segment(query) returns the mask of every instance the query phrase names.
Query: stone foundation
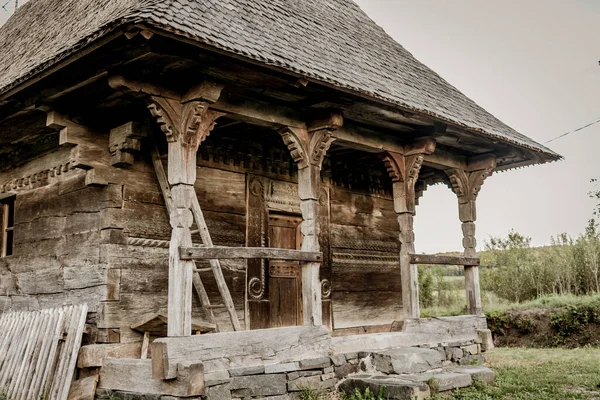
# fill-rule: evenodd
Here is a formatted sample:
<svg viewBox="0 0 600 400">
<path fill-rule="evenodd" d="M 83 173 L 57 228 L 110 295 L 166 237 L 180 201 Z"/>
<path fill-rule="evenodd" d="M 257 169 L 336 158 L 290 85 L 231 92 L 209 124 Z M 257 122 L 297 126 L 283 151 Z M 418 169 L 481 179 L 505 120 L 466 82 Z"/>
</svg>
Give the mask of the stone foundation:
<svg viewBox="0 0 600 400">
<path fill-rule="evenodd" d="M 300 398 L 302 389 L 309 389 L 324 394 L 343 389 L 385 386 L 394 387 L 398 393 L 408 390 L 416 391 L 418 398 L 426 398 L 430 395 L 426 382 L 431 377 L 439 380 L 442 390 L 471 385 L 473 374 L 479 373 L 489 378 L 488 370 L 453 369 L 462 366 L 474 366 L 484 362 L 483 352 L 490 347 L 490 332 L 478 325 L 458 336 L 461 340 L 432 342 L 432 336 L 426 337 L 428 343 L 410 346 L 395 345 L 400 337 L 396 334 L 373 334 L 378 337 L 347 338 L 351 346 L 343 346 L 342 342 L 332 343 L 323 327 L 313 328 L 282 328 L 278 331 L 265 330 L 263 342 L 256 341 L 257 331 L 230 333 L 224 336 L 203 335 L 199 337 L 160 339 L 164 355 L 159 364 L 165 371 L 169 370 L 169 362 L 176 362 L 179 367 L 184 360 L 190 365 L 204 364 L 203 385 L 191 385 L 203 388 L 199 392 L 177 397 L 163 393 L 143 393 L 125 392 L 123 387 L 115 388 L 112 394 L 124 400 L 169 400 L 180 399 L 227 400 L 241 399 L 250 400 L 295 400 Z M 149 375 L 146 387 L 168 387 L 172 390 L 180 390 L 176 385 L 184 383 L 183 376 L 162 380 L 152 379 Z M 389 344 L 376 349 L 335 353 L 334 349 L 351 348 L 363 342 Z M 101 373 L 98 395 L 106 395 L 106 383 L 115 379 Z M 194 343 L 197 349 L 190 349 L 188 358 L 183 359 L 174 351 L 190 344 Z M 205 352 L 209 344 L 213 349 L 210 353 L 211 358 L 196 359 L 200 351 Z M 287 339 L 268 340 L 269 335 Z M 218 346 L 223 337 L 223 347 Z"/>
</svg>

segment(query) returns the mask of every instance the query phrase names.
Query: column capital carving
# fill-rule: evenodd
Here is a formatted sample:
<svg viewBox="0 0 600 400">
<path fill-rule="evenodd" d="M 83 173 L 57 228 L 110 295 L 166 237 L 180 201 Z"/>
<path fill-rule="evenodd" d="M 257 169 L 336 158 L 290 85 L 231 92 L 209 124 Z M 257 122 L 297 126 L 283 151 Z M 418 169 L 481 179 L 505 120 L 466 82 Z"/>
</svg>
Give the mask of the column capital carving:
<svg viewBox="0 0 600 400">
<path fill-rule="evenodd" d="M 492 175 L 495 167 L 495 160 L 492 160 L 480 169 L 472 171 L 466 171 L 462 169 L 456 168 L 449 169 L 445 171 L 449 179 L 448 183 L 451 190 L 457 195 L 459 202 L 459 217 L 462 222 L 474 222 L 476 219 L 476 209 L 475 204 L 477 197 L 486 178 Z"/>
<path fill-rule="evenodd" d="M 134 80 L 121 76 L 110 76 L 108 85 L 117 90 L 144 93 L 148 96 L 147 100 L 148 108 L 159 125 L 162 132 L 166 134 L 168 142 L 180 142 L 182 145 L 197 149 L 201 142 L 206 139 L 215 125 L 215 120 L 226 114 L 209 109 L 210 105 L 219 99 L 223 86 L 217 83 L 209 81 L 204 81 L 192 87 L 186 92 L 182 94 L 176 91 L 149 83 Z"/>
<path fill-rule="evenodd" d="M 411 144 L 404 146 L 403 152 L 386 152 L 382 154 L 384 164 L 393 182 L 394 202 L 395 209 L 397 213 L 415 213 L 415 204 L 416 200 L 415 191 L 415 187 L 425 156 L 432 153 L 435 149 L 436 141 L 431 138 L 425 138 Z"/>
<path fill-rule="evenodd" d="M 335 139 L 334 132 L 343 125 L 343 118 L 340 112 L 331 112 L 329 116 L 323 119 L 315 120 L 307 125 L 307 128 L 285 127 L 279 130 L 279 132 L 285 144 L 288 148 L 295 162 L 297 163 L 300 170 L 304 169 L 310 166 L 320 169 L 322 165 L 326 153 Z"/>
<path fill-rule="evenodd" d="M 151 114 L 156 120 L 162 132 L 165 133 L 168 142 L 178 142 L 196 149 L 210 134 L 216 123 L 217 119 L 226 114 L 213 110 L 209 110 L 209 102 L 193 100 L 185 103 L 180 101 L 156 96 L 149 96 L 147 103 Z"/>
</svg>

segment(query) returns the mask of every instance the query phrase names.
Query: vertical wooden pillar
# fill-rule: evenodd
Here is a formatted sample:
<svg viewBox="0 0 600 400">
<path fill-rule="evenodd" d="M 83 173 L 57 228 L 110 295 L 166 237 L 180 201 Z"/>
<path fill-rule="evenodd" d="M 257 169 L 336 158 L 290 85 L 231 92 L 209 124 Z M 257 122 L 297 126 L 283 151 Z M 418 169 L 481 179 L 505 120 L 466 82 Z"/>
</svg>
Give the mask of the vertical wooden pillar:
<svg viewBox="0 0 600 400">
<path fill-rule="evenodd" d="M 485 179 L 492 174 L 495 164 L 495 159 L 490 158 L 469 162 L 471 167 L 467 170 L 454 168 L 446 171 L 450 181 L 450 187 L 457 196 L 459 203 L 459 218 L 462 224 L 464 255 L 473 258 L 477 256 L 476 249 L 475 227 L 476 215 L 476 198 Z M 479 275 L 479 268 L 476 266 L 465 266 L 464 269 L 467 304 L 468 313 L 474 315 L 482 315 L 482 309 Z"/>
<path fill-rule="evenodd" d="M 320 251 L 319 240 L 319 211 L 320 184 L 321 180 L 320 173 L 325 154 L 334 140 L 333 133 L 336 129 L 342 126 L 343 120 L 341 114 L 333 113 L 325 120 L 317 121 L 305 128 L 285 127 L 279 131 L 293 158 L 298 166 L 298 189 L 303 220 L 301 227 L 304 237 L 301 250 L 308 251 Z M 303 262 L 301 266 L 302 270 L 302 293 L 304 325 L 323 325 L 320 273 L 320 262 Z"/>
<path fill-rule="evenodd" d="M 415 253 L 414 240 L 414 230 L 413 226 L 415 211 L 415 185 L 417 181 L 420 169 L 426 154 L 431 154 L 435 148 L 435 143 L 433 139 L 426 138 L 406 146 L 403 153 L 387 152 L 383 154 L 383 159 L 393 183 L 394 209 L 398 216 L 399 227 L 400 263 L 402 286 L 402 300 L 404 319 L 416 319 L 420 317 L 418 274 L 417 265 L 410 263 L 410 255 Z"/>
<path fill-rule="evenodd" d="M 157 121 L 161 129 L 166 135 L 168 143 L 168 180 L 171 190 L 173 207 L 170 218 L 172 231 L 169 254 L 168 327 L 168 336 L 191 336 L 192 287 L 193 261 L 181 260 L 179 256 L 179 247 L 192 246 L 191 227 L 194 220 L 192 209 L 193 200 L 196 196 L 194 186 L 197 168 L 196 155 L 199 145 L 207 137 L 214 126 L 215 120 L 223 114 L 209 110 L 209 104 L 217 100 L 220 94 L 221 86 L 206 83 L 196 87 L 180 98 L 170 98 L 151 95 L 148 102 L 148 108 Z"/>
</svg>

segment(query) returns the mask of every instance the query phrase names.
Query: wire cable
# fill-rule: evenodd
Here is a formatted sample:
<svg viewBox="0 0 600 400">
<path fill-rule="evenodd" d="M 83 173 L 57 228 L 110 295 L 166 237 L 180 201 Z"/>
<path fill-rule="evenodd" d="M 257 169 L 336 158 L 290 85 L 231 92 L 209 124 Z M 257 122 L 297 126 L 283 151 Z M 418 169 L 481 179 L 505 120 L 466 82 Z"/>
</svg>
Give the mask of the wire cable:
<svg viewBox="0 0 600 400">
<path fill-rule="evenodd" d="M 600 118 L 595 121 L 576 129 L 560 135 L 552 139 L 545 142 L 543 144 L 547 144 L 561 138 L 573 133 L 583 130 L 598 123 L 600 123 Z"/>
</svg>

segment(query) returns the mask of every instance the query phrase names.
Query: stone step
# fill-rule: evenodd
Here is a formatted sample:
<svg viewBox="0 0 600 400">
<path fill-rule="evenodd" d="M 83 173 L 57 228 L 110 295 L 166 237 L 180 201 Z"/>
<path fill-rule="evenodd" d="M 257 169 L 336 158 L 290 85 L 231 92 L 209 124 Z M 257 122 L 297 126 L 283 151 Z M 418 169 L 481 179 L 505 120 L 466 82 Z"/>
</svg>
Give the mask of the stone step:
<svg viewBox="0 0 600 400">
<path fill-rule="evenodd" d="M 405 400 L 426 399 L 437 392 L 442 392 L 470 386 L 477 380 L 490 383 L 494 380 L 495 375 L 493 371 L 486 367 L 480 366 L 452 366 L 432 371 L 412 374 L 385 375 L 380 373 L 376 374 L 362 374 L 352 375 L 340 384 L 339 390 L 344 392 L 351 393 L 358 389 L 363 392 L 367 387 L 376 394 L 384 387 L 385 393 L 384 399 Z"/>
<path fill-rule="evenodd" d="M 442 362 L 445 358 L 439 351 L 430 349 L 411 347 L 406 347 L 376 352 L 372 352 L 372 364 L 376 371 L 386 374 L 412 374 L 419 373 L 442 367 Z"/>
<path fill-rule="evenodd" d="M 420 400 L 430 398 L 430 388 L 426 383 L 409 381 L 395 377 L 384 375 L 358 375 L 349 378 L 342 382 L 339 387 L 340 392 L 353 393 L 357 388 L 363 393 L 365 389 L 369 388 L 371 392 L 378 394 L 383 387 L 385 391 L 383 398 L 393 400 Z"/>
</svg>

